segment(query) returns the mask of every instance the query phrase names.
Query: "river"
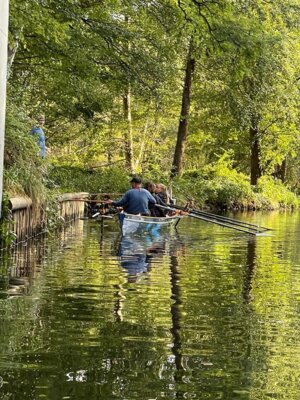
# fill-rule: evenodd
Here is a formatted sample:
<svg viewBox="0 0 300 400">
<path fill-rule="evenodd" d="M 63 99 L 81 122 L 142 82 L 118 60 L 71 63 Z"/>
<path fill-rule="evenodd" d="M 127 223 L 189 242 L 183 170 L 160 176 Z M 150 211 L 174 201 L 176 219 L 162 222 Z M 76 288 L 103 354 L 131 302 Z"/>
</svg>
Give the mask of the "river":
<svg viewBox="0 0 300 400">
<path fill-rule="evenodd" d="M 70 399 L 85 400 L 224 399 L 228 400 L 241 399 L 249 400 L 284 399 L 295 400 L 300 398 L 300 250 L 300 214 L 285 212 L 235 214 L 236 218 L 274 228 L 266 235 L 255 237 L 204 222 L 187 218 L 180 223 L 177 231 L 157 232 L 137 238 L 121 238 L 117 223 L 108 219 L 102 228 L 96 221 L 78 221 L 61 233 L 19 245 L 11 257 L 2 256 L 0 270 L 0 400 Z"/>
</svg>

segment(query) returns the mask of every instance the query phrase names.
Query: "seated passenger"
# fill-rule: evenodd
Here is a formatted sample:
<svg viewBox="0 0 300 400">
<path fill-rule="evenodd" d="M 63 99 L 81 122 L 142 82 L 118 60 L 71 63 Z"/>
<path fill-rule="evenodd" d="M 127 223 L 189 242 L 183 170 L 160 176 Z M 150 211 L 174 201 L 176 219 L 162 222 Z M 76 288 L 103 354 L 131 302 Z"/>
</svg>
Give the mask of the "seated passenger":
<svg viewBox="0 0 300 400">
<path fill-rule="evenodd" d="M 164 184 L 160 183 L 159 183 L 157 184 L 156 185 L 156 189 L 155 191 L 157 196 L 160 197 L 163 202 L 167 204 L 168 202 L 169 204 L 169 197 L 167 192 L 167 188 Z"/>
<path fill-rule="evenodd" d="M 152 182 L 146 182 L 144 186 L 146 190 L 148 190 L 153 197 L 155 198 L 157 206 L 158 205 L 167 206 L 167 204 L 163 202 L 163 200 L 155 193 L 156 189 L 156 185 Z M 163 208 L 158 207 L 154 204 L 149 204 L 150 215 L 154 217 L 165 217 L 166 215 L 166 210 L 162 209 Z"/>
</svg>

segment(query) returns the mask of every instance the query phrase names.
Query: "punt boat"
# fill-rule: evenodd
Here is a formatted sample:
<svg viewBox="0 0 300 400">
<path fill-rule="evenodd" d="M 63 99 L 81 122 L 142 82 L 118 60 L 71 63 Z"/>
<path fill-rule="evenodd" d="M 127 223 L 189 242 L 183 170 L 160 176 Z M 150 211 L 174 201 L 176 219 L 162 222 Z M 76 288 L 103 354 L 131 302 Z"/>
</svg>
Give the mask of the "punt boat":
<svg viewBox="0 0 300 400">
<path fill-rule="evenodd" d="M 183 216 L 179 215 L 162 217 L 156 217 L 136 215 L 124 213 L 120 213 L 120 223 L 123 235 L 144 232 L 151 232 L 159 230 L 163 227 L 170 226 L 176 226 L 183 217 Z"/>
</svg>

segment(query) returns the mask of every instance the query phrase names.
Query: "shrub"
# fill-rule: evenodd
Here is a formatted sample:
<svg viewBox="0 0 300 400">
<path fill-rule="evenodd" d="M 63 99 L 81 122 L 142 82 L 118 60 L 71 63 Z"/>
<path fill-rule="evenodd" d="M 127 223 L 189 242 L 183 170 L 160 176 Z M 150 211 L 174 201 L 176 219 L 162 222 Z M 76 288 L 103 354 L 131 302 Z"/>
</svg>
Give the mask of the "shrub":
<svg viewBox="0 0 300 400">
<path fill-rule="evenodd" d="M 82 191 L 92 193 L 118 192 L 123 193 L 128 189 L 129 178 L 126 172 L 117 168 L 109 168 L 100 170 L 86 169 L 80 167 L 64 166 L 52 166 L 49 176 L 49 187 L 58 187 L 63 192 L 80 192 Z"/>
<path fill-rule="evenodd" d="M 262 202 L 262 206 L 268 204 L 268 208 L 276 208 L 280 207 L 287 208 L 292 208 L 300 206 L 299 199 L 296 194 L 290 191 L 288 187 L 283 184 L 280 180 L 273 178 L 269 176 L 262 176 L 259 180 L 255 190 L 257 197 L 258 201 Z"/>
<path fill-rule="evenodd" d="M 245 175 L 232 168 L 230 160 L 227 155 L 223 155 L 216 164 L 207 166 L 201 171 L 194 170 L 185 172 L 181 177 L 174 180 L 173 187 L 175 196 L 179 201 L 184 202 L 190 199 L 194 200 L 196 205 L 204 206 L 206 205 L 218 208 L 261 209 L 291 208 L 300 206 L 299 199 L 295 193 L 291 192 L 289 188 L 280 181 L 269 176 L 265 176 L 260 179 L 256 187 L 250 185 L 249 178 Z"/>
</svg>

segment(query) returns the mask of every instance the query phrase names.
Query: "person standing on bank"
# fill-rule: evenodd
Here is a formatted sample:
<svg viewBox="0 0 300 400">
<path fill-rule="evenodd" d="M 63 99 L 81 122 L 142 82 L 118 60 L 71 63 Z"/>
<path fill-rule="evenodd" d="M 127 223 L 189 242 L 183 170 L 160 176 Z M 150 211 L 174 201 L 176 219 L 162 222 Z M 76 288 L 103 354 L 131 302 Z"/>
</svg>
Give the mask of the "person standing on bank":
<svg viewBox="0 0 300 400">
<path fill-rule="evenodd" d="M 142 188 L 142 179 L 138 176 L 134 176 L 131 180 L 132 189 L 128 190 L 120 200 L 118 201 L 109 200 L 108 203 L 118 207 L 123 207 L 124 211 L 129 214 L 133 214 L 137 215 L 139 214 L 149 216 L 150 214 L 149 208 L 149 204 L 155 204 L 156 202 L 155 198 L 150 194 L 148 190 Z"/>
<path fill-rule="evenodd" d="M 40 155 L 42 158 L 46 158 L 47 151 L 45 134 L 43 128 L 43 127 L 45 123 L 45 117 L 44 115 L 40 115 L 37 119 L 37 124 L 32 128 L 31 133 L 32 135 L 37 136 L 38 140 L 38 144 L 40 148 Z"/>
</svg>

